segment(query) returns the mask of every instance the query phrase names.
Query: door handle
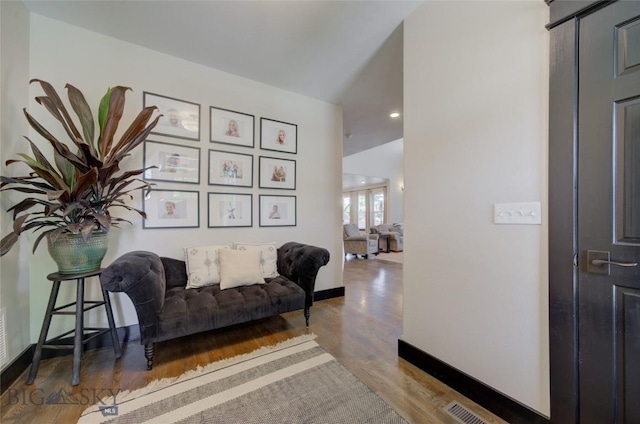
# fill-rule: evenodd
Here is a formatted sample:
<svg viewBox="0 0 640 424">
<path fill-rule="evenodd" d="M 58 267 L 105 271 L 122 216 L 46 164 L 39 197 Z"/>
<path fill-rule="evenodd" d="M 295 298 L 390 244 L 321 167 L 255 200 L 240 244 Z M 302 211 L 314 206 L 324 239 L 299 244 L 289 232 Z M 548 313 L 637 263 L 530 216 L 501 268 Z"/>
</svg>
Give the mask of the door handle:
<svg viewBox="0 0 640 424">
<path fill-rule="evenodd" d="M 606 260 L 595 259 L 591 261 L 591 264 L 598 266 L 606 265 L 606 264 L 624 267 L 633 267 L 638 266 L 637 262 L 633 263 L 629 262 L 622 262 Z"/>
<path fill-rule="evenodd" d="M 638 262 L 626 262 L 611 260 L 609 251 L 601 251 L 587 250 L 587 272 L 597 274 L 610 275 L 610 267 L 611 265 L 629 268 L 638 266 Z"/>
</svg>

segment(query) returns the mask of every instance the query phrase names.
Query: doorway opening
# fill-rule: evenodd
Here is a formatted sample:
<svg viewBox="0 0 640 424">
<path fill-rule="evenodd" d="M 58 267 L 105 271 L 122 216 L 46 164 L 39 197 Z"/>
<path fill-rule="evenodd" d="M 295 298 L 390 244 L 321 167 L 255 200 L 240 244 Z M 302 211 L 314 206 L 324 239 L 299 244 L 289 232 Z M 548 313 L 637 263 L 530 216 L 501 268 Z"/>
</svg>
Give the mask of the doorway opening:
<svg viewBox="0 0 640 424">
<path fill-rule="evenodd" d="M 387 221 L 388 207 L 388 186 L 385 184 L 381 186 L 365 188 L 357 190 L 343 191 L 343 224 L 358 224 L 358 228 L 368 234 L 372 226 L 381 225 Z"/>
</svg>

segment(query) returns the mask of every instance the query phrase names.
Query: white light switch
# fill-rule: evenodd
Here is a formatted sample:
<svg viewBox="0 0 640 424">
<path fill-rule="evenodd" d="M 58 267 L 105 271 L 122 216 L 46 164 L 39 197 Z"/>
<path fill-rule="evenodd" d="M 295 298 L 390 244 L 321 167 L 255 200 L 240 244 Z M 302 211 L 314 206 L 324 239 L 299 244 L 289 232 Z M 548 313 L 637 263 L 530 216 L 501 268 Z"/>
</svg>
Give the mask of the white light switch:
<svg viewBox="0 0 640 424">
<path fill-rule="evenodd" d="M 541 216 L 541 202 L 525 202 L 523 203 L 498 203 L 494 204 L 494 224 L 524 224 L 539 225 L 542 223 Z"/>
</svg>

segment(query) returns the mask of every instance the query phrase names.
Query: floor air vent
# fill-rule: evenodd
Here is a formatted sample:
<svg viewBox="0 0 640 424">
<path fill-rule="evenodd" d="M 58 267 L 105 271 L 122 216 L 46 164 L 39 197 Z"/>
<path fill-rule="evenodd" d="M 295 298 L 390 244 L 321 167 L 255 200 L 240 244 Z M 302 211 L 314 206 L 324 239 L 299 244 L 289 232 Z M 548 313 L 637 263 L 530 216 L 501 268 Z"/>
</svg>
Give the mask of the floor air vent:
<svg viewBox="0 0 640 424">
<path fill-rule="evenodd" d="M 463 424 L 488 424 L 487 422 L 457 402 L 453 401 L 442 409 L 454 418 L 459 422 Z"/>
</svg>

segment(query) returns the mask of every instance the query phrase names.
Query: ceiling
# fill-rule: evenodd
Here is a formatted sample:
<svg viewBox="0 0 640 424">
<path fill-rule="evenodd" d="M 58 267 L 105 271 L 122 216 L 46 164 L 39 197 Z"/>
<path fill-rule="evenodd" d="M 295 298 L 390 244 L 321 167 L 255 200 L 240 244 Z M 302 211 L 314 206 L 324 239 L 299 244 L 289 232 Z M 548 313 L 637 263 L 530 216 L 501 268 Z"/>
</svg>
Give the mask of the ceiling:
<svg viewBox="0 0 640 424">
<path fill-rule="evenodd" d="M 347 156 L 402 137 L 402 117 L 393 119 L 388 115 L 395 111 L 402 113 L 402 21 L 419 5 L 420 1 L 197 1 L 185 0 L 163 1 L 27 1 L 25 3 L 32 12 L 197 63 L 284 89 L 343 106 L 344 128 L 343 155 Z"/>
</svg>

